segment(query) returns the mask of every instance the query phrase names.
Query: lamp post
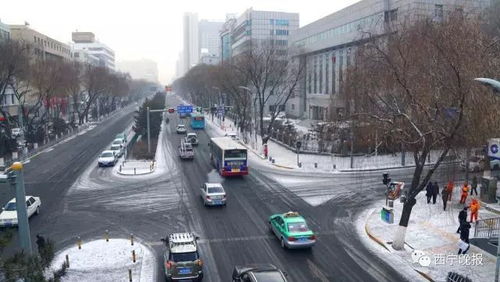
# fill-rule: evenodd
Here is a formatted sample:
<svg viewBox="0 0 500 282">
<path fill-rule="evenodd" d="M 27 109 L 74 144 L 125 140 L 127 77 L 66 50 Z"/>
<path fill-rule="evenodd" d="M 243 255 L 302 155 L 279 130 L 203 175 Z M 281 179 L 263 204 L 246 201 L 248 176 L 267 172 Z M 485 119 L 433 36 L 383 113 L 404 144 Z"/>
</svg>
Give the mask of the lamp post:
<svg viewBox="0 0 500 282">
<path fill-rule="evenodd" d="M 476 81 L 490 88 L 496 96 L 500 97 L 500 82 L 496 80 L 488 78 L 475 78 L 474 81 Z M 496 263 L 495 278 L 495 282 L 499 282 L 500 262 L 499 258 L 500 256 L 500 229 L 498 234 L 497 249 L 497 258 Z"/>
</svg>

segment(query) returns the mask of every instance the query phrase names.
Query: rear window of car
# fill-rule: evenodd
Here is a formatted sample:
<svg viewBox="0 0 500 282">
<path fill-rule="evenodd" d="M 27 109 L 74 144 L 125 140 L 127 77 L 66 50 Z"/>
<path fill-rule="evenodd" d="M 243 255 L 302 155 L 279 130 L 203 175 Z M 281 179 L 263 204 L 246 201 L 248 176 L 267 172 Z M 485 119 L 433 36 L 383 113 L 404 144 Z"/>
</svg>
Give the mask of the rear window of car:
<svg viewBox="0 0 500 282">
<path fill-rule="evenodd" d="M 118 145 L 113 145 L 115 146 L 111 146 L 111 150 L 119 150 L 120 148 L 120 146 Z"/>
<path fill-rule="evenodd" d="M 109 152 L 105 152 L 107 153 L 103 153 L 102 152 L 101 157 L 112 157 L 113 155 L 113 153 Z"/>
<path fill-rule="evenodd" d="M 208 193 L 223 193 L 224 191 L 222 187 L 209 187 L 208 189 Z"/>
<path fill-rule="evenodd" d="M 285 281 L 280 273 L 276 271 L 264 271 L 260 272 L 254 272 L 253 274 L 255 277 L 257 281 L 263 281 L 274 282 Z"/>
<path fill-rule="evenodd" d="M 288 228 L 289 232 L 305 232 L 310 230 L 305 222 L 291 222 L 293 223 L 288 223 Z"/>
<path fill-rule="evenodd" d="M 178 128 L 184 128 L 184 125 L 178 125 Z"/>
<path fill-rule="evenodd" d="M 175 262 L 179 262 L 194 261 L 198 259 L 198 255 L 197 252 L 188 252 L 184 253 L 170 253 L 170 257 L 169 259 Z"/>
</svg>

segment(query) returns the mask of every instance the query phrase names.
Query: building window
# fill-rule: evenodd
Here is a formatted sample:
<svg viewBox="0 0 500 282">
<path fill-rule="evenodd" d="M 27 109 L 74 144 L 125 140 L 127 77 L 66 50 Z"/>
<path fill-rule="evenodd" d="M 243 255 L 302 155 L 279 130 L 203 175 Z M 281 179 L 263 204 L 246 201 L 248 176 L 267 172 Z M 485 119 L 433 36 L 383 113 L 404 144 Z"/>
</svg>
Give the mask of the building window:
<svg viewBox="0 0 500 282">
<path fill-rule="evenodd" d="M 274 19 L 270 19 L 270 25 L 274 25 Z"/>
<path fill-rule="evenodd" d="M 280 29 L 276 30 L 276 35 L 289 35 L 289 31 L 287 30 L 278 30 Z"/>
<path fill-rule="evenodd" d="M 309 69 L 308 76 L 308 93 L 309 95 L 312 91 L 311 92 L 312 88 L 311 90 L 312 80 L 312 75 L 310 70 Z"/>
<path fill-rule="evenodd" d="M 285 107 L 286 109 L 285 104 L 281 104 L 283 105 L 279 105 L 279 111 L 285 111 Z"/>
<path fill-rule="evenodd" d="M 434 15 L 436 19 L 441 20 L 443 19 L 443 5 L 437 4 L 435 6 L 435 10 Z"/>
<path fill-rule="evenodd" d="M 276 108 L 276 105 L 270 105 L 269 108 L 270 113 L 271 112 L 275 112 Z"/>
<path fill-rule="evenodd" d="M 283 26 L 287 26 L 289 25 L 289 21 L 286 19 L 277 19 L 276 21 L 275 19 L 275 24 L 278 25 Z"/>
<path fill-rule="evenodd" d="M 392 21 L 396 21 L 397 19 L 397 9 L 394 9 L 390 11 L 390 20 Z"/>
<path fill-rule="evenodd" d="M 294 110 L 295 110 L 295 104 L 291 104 L 291 109 Z"/>
<path fill-rule="evenodd" d="M 314 65 L 313 69 L 314 73 L 314 88 L 313 86 L 314 93 L 317 93 L 317 59 L 315 55 L 314 60 Z"/>
<path fill-rule="evenodd" d="M 320 55 L 318 56 L 319 64 L 319 93 L 323 93 L 323 63 L 322 56 Z"/>
<path fill-rule="evenodd" d="M 324 55 L 325 63 L 325 94 L 329 94 L 329 55 L 327 54 Z"/>
<path fill-rule="evenodd" d="M 274 29 L 273 31 L 271 28 L 270 33 L 271 36 L 274 35 Z"/>
</svg>

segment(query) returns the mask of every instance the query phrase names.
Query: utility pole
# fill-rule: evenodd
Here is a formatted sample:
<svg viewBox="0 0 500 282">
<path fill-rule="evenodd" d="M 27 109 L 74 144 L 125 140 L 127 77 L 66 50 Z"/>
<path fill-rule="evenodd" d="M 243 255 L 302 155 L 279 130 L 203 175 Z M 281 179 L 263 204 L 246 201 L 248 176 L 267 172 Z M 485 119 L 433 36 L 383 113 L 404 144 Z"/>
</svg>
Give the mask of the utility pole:
<svg viewBox="0 0 500 282">
<path fill-rule="evenodd" d="M 151 151 L 150 138 L 150 116 L 149 118 L 150 113 L 150 109 L 151 108 L 147 107 L 147 133 L 148 149 L 148 153 L 152 152 Z"/>
<path fill-rule="evenodd" d="M 16 188 L 16 205 L 18 224 L 19 241 L 22 249 L 26 254 L 31 255 L 32 253 L 32 249 L 29 224 L 27 212 L 26 199 L 23 171 L 23 164 L 20 162 L 14 162 L 7 171 L 7 175 L 0 175 L 0 183 L 4 183 L 8 182 Z"/>
</svg>

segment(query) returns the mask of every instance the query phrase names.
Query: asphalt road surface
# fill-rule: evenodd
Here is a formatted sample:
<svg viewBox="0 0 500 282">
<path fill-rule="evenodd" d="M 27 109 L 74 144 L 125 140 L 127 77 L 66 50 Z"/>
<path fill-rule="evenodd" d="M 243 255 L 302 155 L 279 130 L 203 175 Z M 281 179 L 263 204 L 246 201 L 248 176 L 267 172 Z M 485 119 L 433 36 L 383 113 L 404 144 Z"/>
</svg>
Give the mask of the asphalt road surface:
<svg viewBox="0 0 500 282">
<path fill-rule="evenodd" d="M 180 120 L 174 115 L 169 115 L 170 123 L 164 125 L 163 137 L 159 142 L 163 153 L 158 157 L 164 160 L 167 172 L 153 177 L 116 177 L 110 168 L 97 168 L 96 161 L 97 155 L 111 143 L 115 135 L 130 126 L 133 116 L 131 106 L 87 133 L 57 146 L 33 159 L 26 166 L 26 193 L 42 197 L 42 213 L 30 219 L 32 236 L 39 233 L 55 241 L 58 249 L 75 243 L 78 235 L 85 241 L 103 237 L 105 230 L 109 230 L 112 237 L 128 237 L 131 233 L 154 250 L 157 257 L 157 281 L 164 281 L 162 255 L 164 247 L 159 240 L 172 232 L 196 232 L 200 237 L 200 250 L 204 263 L 205 281 L 229 281 L 234 264 L 272 263 L 287 272 L 290 281 L 405 281 L 404 276 L 369 252 L 357 237 L 354 222 L 356 215 L 372 203 L 384 197 L 381 172 L 349 173 L 318 177 L 296 172 L 273 171 L 262 165 L 250 163 L 250 175 L 239 178 L 220 178 L 210 163 L 208 147 L 209 137 L 207 131 L 198 130 L 199 143 L 193 161 L 180 161 L 176 150 L 183 135 L 175 134 L 175 126 L 179 123 L 188 124 L 188 119 Z M 268 231 L 267 219 L 271 214 L 298 210 L 308 221 L 310 228 L 318 234 L 318 243 L 310 250 L 284 250 L 277 239 Z M 222 182 L 228 195 L 227 208 L 208 208 L 203 206 L 199 189 L 204 182 Z M 402 169 L 391 172 L 392 180 L 410 181 L 412 169 Z M 441 183 L 450 175 L 459 176 L 455 169 L 443 168 L 437 172 L 435 179 Z M 3 204 L 13 197 L 13 191 L 2 189 L 0 195 Z M 168 97 L 169 105 L 176 105 L 179 101 L 174 97 Z"/>
</svg>

